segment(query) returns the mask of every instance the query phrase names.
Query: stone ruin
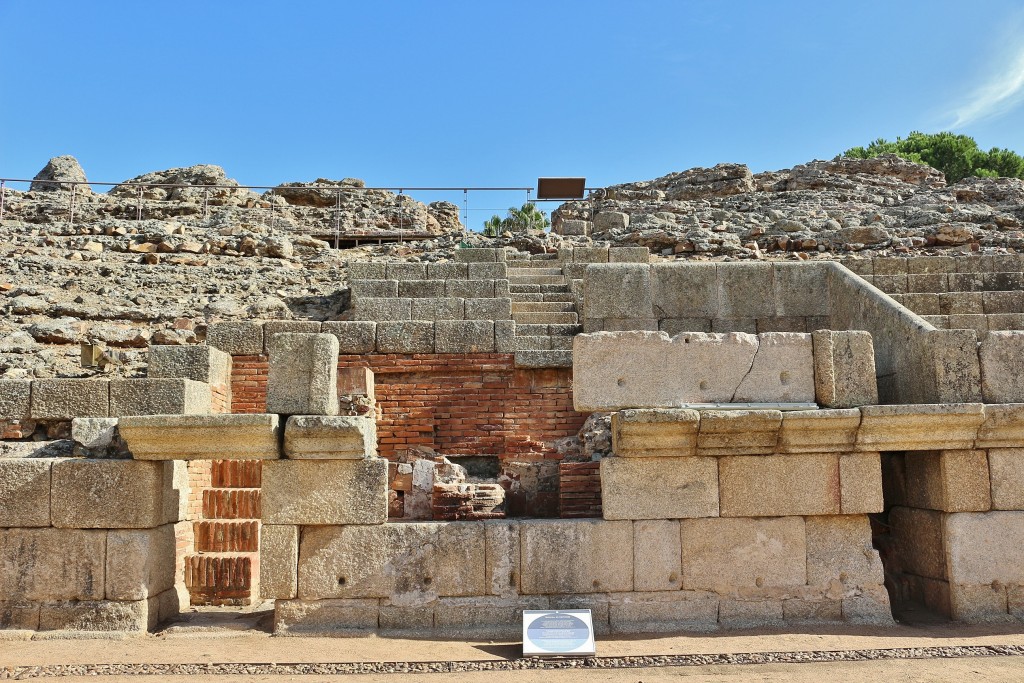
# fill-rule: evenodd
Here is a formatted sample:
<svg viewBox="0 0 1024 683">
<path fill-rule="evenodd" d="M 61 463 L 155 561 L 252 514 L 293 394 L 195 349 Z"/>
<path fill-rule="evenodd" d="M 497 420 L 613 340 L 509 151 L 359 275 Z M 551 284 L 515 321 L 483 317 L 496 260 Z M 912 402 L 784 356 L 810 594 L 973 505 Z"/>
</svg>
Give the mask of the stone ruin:
<svg viewBox="0 0 1024 683">
<path fill-rule="evenodd" d="M 1024 333 L 999 329 L 1017 299 L 1006 287 L 1024 277 L 1021 258 L 877 259 L 860 275 L 837 263 L 650 263 L 645 248 L 580 248 L 511 262 L 501 249 L 459 249 L 453 263 L 351 264 L 353 305 L 343 321 L 234 321 L 210 325 L 205 346 L 150 346 L 146 378 L 0 380 L 0 629 L 149 632 L 191 605 L 236 605 L 273 600 L 275 633 L 291 635 L 369 632 L 474 637 L 515 635 L 522 609 L 590 608 L 599 634 L 702 630 L 766 625 L 893 624 L 893 610 L 914 602 L 965 623 L 1024 619 Z M 593 435 L 610 422 L 610 453 Z M 959 328 L 954 315 L 981 316 Z"/>
</svg>

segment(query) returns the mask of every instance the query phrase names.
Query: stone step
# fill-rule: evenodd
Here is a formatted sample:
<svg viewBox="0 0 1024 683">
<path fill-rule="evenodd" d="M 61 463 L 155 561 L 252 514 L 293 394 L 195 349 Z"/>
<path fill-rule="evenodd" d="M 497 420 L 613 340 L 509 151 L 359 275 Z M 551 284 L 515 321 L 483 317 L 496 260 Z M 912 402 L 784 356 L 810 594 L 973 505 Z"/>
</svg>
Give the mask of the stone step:
<svg viewBox="0 0 1024 683">
<path fill-rule="evenodd" d="M 509 268 L 542 268 L 553 267 L 560 264 L 555 255 L 548 255 L 548 258 L 537 258 L 528 260 L 522 259 L 511 259 L 505 262 Z"/>
<path fill-rule="evenodd" d="M 543 293 L 539 292 L 518 293 L 520 292 L 510 293 L 513 303 L 520 302 L 575 302 L 575 296 L 570 292 L 549 292 Z"/>
<path fill-rule="evenodd" d="M 238 552 L 258 552 L 259 546 L 260 522 L 256 520 L 206 520 L 193 523 L 196 551 L 201 553 Z"/>
<path fill-rule="evenodd" d="M 540 285 L 556 285 L 565 286 L 565 279 L 560 275 L 534 275 L 532 276 L 510 276 L 509 279 L 510 292 L 512 286 L 533 284 Z"/>
<path fill-rule="evenodd" d="M 572 352 L 563 350 L 535 350 L 533 351 L 519 351 L 514 354 L 514 362 L 517 367 L 535 368 L 558 367 L 572 367 Z"/>
<path fill-rule="evenodd" d="M 208 519 L 261 519 L 261 498 L 259 489 L 225 488 L 211 488 L 203 491 L 203 518 Z"/>
<path fill-rule="evenodd" d="M 545 295 L 539 292 L 523 293 L 510 293 L 513 304 L 520 302 L 541 302 L 545 300 Z"/>
<path fill-rule="evenodd" d="M 185 556 L 185 584 L 190 596 L 190 600 L 192 605 L 246 605 L 251 603 L 258 591 L 259 553 L 204 553 Z"/>
<path fill-rule="evenodd" d="M 561 268 L 553 267 L 554 268 L 509 268 L 507 272 L 509 278 L 541 276 L 547 275 L 550 276 L 557 276 L 561 277 L 563 274 Z"/>
<path fill-rule="evenodd" d="M 516 334 L 523 336 L 549 336 L 572 337 L 582 332 L 582 326 L 578 324 L 569 324 L 521 323 L 517 322 L 516 327 Z"/>
<path fill-rule="evenodd" d="M 547 302 L 575 302 L 576 298 L 574 294 L 570 291 L 564 292 L 543 292 L 543 300 Z"/>
<path fill-rule="evenodd" d="M 512 339 L 513 347 L 515 351 L 528 350 L 551 350 L 551 337 L 546 335 L 521 335 L 517 334 Z"/>
<path fill-rule="evenodd" d="M 517 324 L 578 324 L 578 317 L 576 313 L 555 312 L 524 312 L 513 314 L 513 318 Z"/>
<path fill-rule="evenodd" d="M 526 313 L 530 312 L 571 313 L 575 313 L 575 305 L 571 302 L 552 302 L 543 301 L 539 302 L 514 302 L 511 307 L 513 315 L 518 312 Z"/>
</svg>

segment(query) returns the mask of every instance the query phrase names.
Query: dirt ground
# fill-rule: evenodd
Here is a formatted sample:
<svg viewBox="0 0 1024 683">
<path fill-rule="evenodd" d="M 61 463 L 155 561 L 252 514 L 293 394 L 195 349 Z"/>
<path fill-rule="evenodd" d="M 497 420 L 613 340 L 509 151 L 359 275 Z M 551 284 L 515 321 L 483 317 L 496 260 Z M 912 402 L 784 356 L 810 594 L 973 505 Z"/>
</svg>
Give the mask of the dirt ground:
<svg viewBox="0 0 1024 683">
<path fill-rule="evenodd" d="M 295 672 L 295 666 L 307 663 L 390 662 L 439 662 L 470 663 L 516 661 L 521 657 L 520 643 L 393 639 L 379 637 L 319 638 L 274 637 L 264 631 L 238 631 L 229 626 L 199 625 L 173 628 L 156 635 L 118 638 L 74 639 L 37 635 L 35 640 L 19 639 L 13 632 L 0 637 L 0 681 L 16 673 L 60 675 L 73 672 L 53 668 L 60 665 L 109 664 L 212 664 L 209 675 L 181 672 L 168 675 L 157 670 L 114 675 L 67 676 L 64 680 L 139 681 L 370 681 L 399 680 L 411 683 L 459 679 L 460 683 L 563 682 L 653 683 L 659 681 L 828 681 L 832 683 L 859 681 L 911 682 L 924 681 L 1024 681 L 1024 656 L 962 656 L 958 649 L 1001 646 L 1024 647 L 1024 629 L 1019 625 L 967 626 L 952 624 L 903 625 L 891 628 L 840 628 L 808 632 L 740 631 L 693 635 L 664 635 L 599 637 L 598 658 L 669 656 L 734 653 L 839 653 L 814 657 L 848 656 L 849 651 L 870 651 L 870 661 L 773 662 L 753 664 L 694 664 L 644 667 L 644 660 L 628 660 L 635 668 L 574 668 L 426 673 L 320 673 L 314 670 Z M 244 668 L 244 663 L 293 665 L 290 672 L 274 673 Z M 945 648 L 926 653 L 918 660 L 891 651 L 902 648 Z M 49 667 L 35 672 L 15 667 Z"/>
</svg>

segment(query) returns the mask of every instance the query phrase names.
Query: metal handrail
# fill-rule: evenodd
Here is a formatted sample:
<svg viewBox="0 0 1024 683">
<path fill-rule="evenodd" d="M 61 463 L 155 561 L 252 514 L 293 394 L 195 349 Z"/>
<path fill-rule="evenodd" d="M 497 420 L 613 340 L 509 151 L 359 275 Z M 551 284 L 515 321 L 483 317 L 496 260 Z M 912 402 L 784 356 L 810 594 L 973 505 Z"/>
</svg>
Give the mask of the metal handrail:
<svg viewBox="0 0 1024 683">
<path fill-rule="evenodd" d="M 534 191 L 534 187 L 474 187 L 470 186 L 428 187 L 395 186 L 391 187 L 363 187 L 340 185 L 314 185 L 292 186 L 279 184 L 274 186 L 208 184 L 122 182 L 80 181 L 29 179 L 0 177 L 0 182 L 9 183 L 46 183 L 54 185 L 95 185 L 115 187 L 174 188 L 192 187 L 202 189 L 249 189 L 278 190 L 285 189 L 306 190 L 321 189 L 355 191 L 394 191 L 400 193 L 408 191 Z"/>
</svg>

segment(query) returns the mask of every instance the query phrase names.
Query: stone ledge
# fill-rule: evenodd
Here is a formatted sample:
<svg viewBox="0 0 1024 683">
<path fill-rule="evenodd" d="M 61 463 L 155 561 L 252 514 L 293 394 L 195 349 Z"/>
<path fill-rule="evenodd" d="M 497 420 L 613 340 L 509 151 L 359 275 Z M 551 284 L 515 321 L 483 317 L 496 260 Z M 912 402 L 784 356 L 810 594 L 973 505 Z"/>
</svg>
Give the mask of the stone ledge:
<svg viewBox="0 0 1024 683">
<path fill-rule="evenodd" d="M 291 416 L 286 422 L 284 436 L 284 455 L 290 459 L 360 459 L 377 456 L 376 442 L 377 438 L 375 420 L 367 417 L 333 416 Z"/>
<path fill-rule="evenodd" d="M 119 420 L 120 433 L 136 460 L 179 460 L 274 459 L 279 458 L 279 416 L 269 414 L 222 414 L 218 415 L 168 415 L 124 417 Z"/>
</svg>

